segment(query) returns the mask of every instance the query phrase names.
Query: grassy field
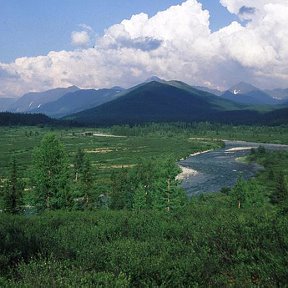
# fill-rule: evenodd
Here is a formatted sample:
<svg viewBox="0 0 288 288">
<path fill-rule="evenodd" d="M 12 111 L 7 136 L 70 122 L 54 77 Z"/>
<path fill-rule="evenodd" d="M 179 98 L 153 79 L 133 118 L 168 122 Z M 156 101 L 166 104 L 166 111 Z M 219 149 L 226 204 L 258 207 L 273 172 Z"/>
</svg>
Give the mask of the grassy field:
<svg viewBox="0 0 288 288">
<path fill-rule="evenodd" d="M 99 130 L 97 129 L 79 128 L 63 129 L 32 127 L 0 127 L 1 138 L 0 147 L 0 177 L 6 177 L 7 171 L 12 154 L 16 156 L 20 172 L 24 178 L 31 168 L 33 149 L 38 146 L 45 133 L 54 132 L 64 144 L 68 153 L 71 163 L 78 148 L 81 148 L 88 154 L 93 166 L 96 177 L 103 180 L 111 174 L 111 171 L 123 167 L 129 168 L 138 163 L 140 158 L 146 158 L 170 156 L 177 160 L 187 157 L 191 153 L 218 147 L 221 145 L 220 139 L 242 140 L 259 142 L 288 144 L 288 128 L 284 126 L 276 127 L 232 126 L 203 123 L 187 126 L 164 124 L 157 124 L 131 128 L 127 126 L 122 126 Z M 110 134 L 116 134 L 123 137 L 88 136 L 90 131 L 93 134 L 99 133 Z"/>
<path fill-rule="evenodd" d="M 246 160 L 258 162 L 266 168 L 248 182 L 239 181 L 234 188 L 211 194 L 194 197 L 172 210 L 157 207 L 136 209 L 96 206 L 91 210 L 76 211 L 76 205 L 69 210 L 49 211 L 37 214 L 11 215 L 1 212 L 0 223 L 0 287 L 183 287 L 286 287 L 288 282 L 287 264 L 288 238 L 288 192 L 287 179 L 288 152 L 264 152 L 259 149 Z M 223 143 L 212 138 L 287 143 L 288 134 L 286 127 L 237 127 L 219 127 L 218 130 L 204 125 L 194 128 L 177 128 L 169 126 L 141 128 L 112 128 L 104 130 L 72 129 L 53 129 L 53 131 L 65 145 L 71 165 L 78 147 L 82 148 L 88 155 L 92 163 L 95 176 L 95 184 L 105 188 L 105 182 L 109 181 L 111 172 L 122 167 L 132 167 L 142 158 L 163 158 L 168 155 L 176 160 L 183 158 L 194 152 L 219 147 Z M 14 153 L 23 177 L 29 178 L 29 169 L 32 163 L 33 149 L 38 146 L 45 133 L 51 132 L 50 128 L 11 127 L 0 129 L 1 134 L 0 151 L 0 177 L 5 178 L 8 174 L 8 163 Z M 96 133 L 115 133 L 126 137 L 111 137 L 92 135 Z M 111 199 L 118 199 L 116 194 L 111 193 Z"/>
<path fill-rule="evenodd" d="M 189 139 L 189 137 L 177 136 L 159 136 L 155 135 L 149 136 L 134 136 L 114 137 L 96 136 L 89 133 L 95 134 L 100 131 L 95 130 L 81 129 L 70 129 L 66 130 L 45 128 L 31 127 L 17 127 L 3 128 L 0 128 L 1 137 L 0 148 L 0 177 L 5 177 L 7 174 L 7 170 L 12 155 L 15 154 L 21 174 L 25 177 L 31 166 L 32 161 L 33 149 L 38 146 L 43 136 L 47 133 L 51 132 L 55 133 L 64 144 L 68 153 L 71 164 L 73 163 L 73 158 L 78 148 L 80 148 L 87 153 L 95 169 L 93 170 L 97 178 L 105 179 L 110 175 L 112 170 L 118 169 L 122 167 L 132 167 L 142 158 L 146 158 L 170 156 L 177 160 L 187 157 L 191 153 L 218 147 L 222 144 L 218 141 Z"/>
</svg>

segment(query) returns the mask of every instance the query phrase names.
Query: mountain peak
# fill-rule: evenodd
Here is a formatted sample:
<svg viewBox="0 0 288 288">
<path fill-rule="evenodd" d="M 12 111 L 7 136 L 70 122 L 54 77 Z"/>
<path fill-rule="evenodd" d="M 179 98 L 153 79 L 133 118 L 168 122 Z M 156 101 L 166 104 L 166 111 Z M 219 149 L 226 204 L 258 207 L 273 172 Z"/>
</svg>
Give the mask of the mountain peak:
<svg viewBox="0 0 288 288">
<path fill-rule="evenodd" d="M 258 91 L 260 89 L 256 87 L 249 83 L 244 82 L 242 81 L 235 85 L 230 88 L 229 91 L 233 93 L 235 95 L 242 94 L 246 94 L 254 91 Z"/>
<path fill-rule="evenodd" d="M 166 81 L 154 75 L 153 76 L 149 78 L 144 82 L 146 83 L 155 81 L 158 82 L 164 82 Z"/>
</svg>

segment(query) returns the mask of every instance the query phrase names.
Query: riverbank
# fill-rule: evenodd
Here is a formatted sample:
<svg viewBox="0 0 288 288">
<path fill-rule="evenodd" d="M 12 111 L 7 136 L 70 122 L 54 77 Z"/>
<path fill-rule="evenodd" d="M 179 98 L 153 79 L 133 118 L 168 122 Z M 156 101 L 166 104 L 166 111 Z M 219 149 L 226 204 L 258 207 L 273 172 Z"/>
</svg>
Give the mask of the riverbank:
<svg viewBox="0 0 288 288">
<path fill-rule="evenodd" d="M 198 171 L 194 170 L 195 169 L 184 167 L 186 166 L 178 165 L 181 170 L 181 173 L 176 176 L 176 180 L 183 180 L 188 178 L 192 176 L 196 176 L 198 173 Z"/>
<path fill-rule="evenodd" d="M 179 168 L 181 169 L 181 173 L 176 176 L 176 180 L 183 180 L 187 179 L 192 176 L 196 176 L 199 172 L 197 170 L 183 166 L 183 165 L 178 164 Z M 202 151 L 193 153 L 189 155 L 186 159 L 187 159 L 191 157 L 207 153 L 213 151 L 213 149 L 209 149 L 209 150 Z M 181 159 L 181 161 L 185 160 L 185 159 Z"/>
</svg>

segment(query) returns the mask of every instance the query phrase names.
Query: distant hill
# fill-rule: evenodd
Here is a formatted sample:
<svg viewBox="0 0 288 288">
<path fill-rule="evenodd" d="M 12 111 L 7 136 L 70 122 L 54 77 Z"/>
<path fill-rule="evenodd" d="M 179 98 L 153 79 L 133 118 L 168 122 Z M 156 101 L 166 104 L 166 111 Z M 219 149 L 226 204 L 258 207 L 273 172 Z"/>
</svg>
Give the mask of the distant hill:
<svg viewBox="0 0 288 288">
<path fill-rule="evenodd" d="M 209 116 L 216 114 L 220 111 L 235 110 L 244 109 L 244 106 L 221 98 L 206 92 L 198 90 L 180 81 L 174 81 L 164 82 L 153 81 L 151 82 L 142 84 L 130 89 L 127 93 L 112 101 L 91 109 L 70 115 L 65 119 L 71 119 L 81 123 L 106 125 L 127 123 L 131 124 L 147 122 L 195 121 L 200 120 L 204 120 Z"/>
<path fill-rule="evenodd" d="M 117 98 L 124 89 L 120 87 L 114 87 L 110 89 L 102 89 L 96 90 L 92 89 L 84 90 L 78 90 L 74 92 L 68 93 L 63 96 L 57 100 L 46 104 L 42 105 L 38 108 L 31 110 L 31 112 L 36 113 L 42 113 L 47 115 L 53 117 L 59 118 L 69 114 L 75 113 L 89 108 L 98 106 L 104 103 L 112 100 Z"/>
<path fill-rule="evenodd" d="M 273 98 L 268 94 L 256 87 L 248 83 L 242 82 L 241 82 L 236 85 L 232 87 L 221 95 L 222 98 L 236 102 L 244 104 L 257 105 L 270 105 L 279 104 L 278 100 Z"/>
<path fill-rule="evenodd" d="M 278 88 L 278 89 L 269 90 L 265 90 L 263 91 L 272 97 L 279 100 L 284 102 L 287 101 L 288 101 L 288 88 L 284 89 L 282 89 Z"/>
<path fill-rule="evenodd" d="M 29 112 L 37 108 L 38 108 L 47 103 L 58 100 L 60 98 L 64 95 L 70 92 L 74 92 L 78 90 L 79 90 L 79 88 L 75 86 L 70 86 L 72 87 L 64 88 L 58 88 L 50 90 L 43 92 L 34 92 L 28 93 L 19 98 L 18 99 L 18 100 L 9 106 L 8 109 L 9 112 Z"/>
<path fill-rule="evenodd" d="M 0 126 L 19 125 L 23 125 L 32 126 L 41 124 L 46 125 L 51 124 L 55 124 L 58 123 L 54 120 L 45 115 L 41 114 L 28 114 L 20 113 L 4 112 L 0 112 Z"/>
<path fill-rule="evenodd" d="M 282 109 L 277 109 L 273 111 L 266 113 L 262 116 L 261 123 L 265 124 L 266 125 L 275 125 L 288 124 L 288 108 L 280 108 Z"/>
<path fill-rule="evenodd" d="M 18 98 L 0 98 L 0 112 L 7 111 L 8 107 L 14 103 L 17 99 Z"/>
<path fill-rule="evenodd" d="M 200 86 L 193 86 L 193 88 L 203 91 L 208 92 L 217 96 L 221 96 L 223 93 L 222 91 L 215 89 L 211 89 L 206 87 Z"/>
</svg>

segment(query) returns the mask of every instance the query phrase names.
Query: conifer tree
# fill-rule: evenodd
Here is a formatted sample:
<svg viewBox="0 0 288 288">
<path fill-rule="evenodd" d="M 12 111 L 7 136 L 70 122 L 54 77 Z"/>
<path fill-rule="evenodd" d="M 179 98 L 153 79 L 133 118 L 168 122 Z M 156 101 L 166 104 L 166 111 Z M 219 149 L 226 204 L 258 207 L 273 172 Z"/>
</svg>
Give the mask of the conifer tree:
<svg viewBox="0 0 288 288">
<path fill-rule="evenodd" d="M 3 197 L 4 211 L 11 214 L 17 214 L 21 212 L 21 207 L 23 204 L 23 193 L 24 187 L 23 183 L 18 177 L 17 165 L 15 157 L 13 156 L 10 168 L 10 174 L 8 180 L 5 184 Z"/>
<path fill-rule="evenodd" d="M 84 151 L 80 148 L 79 147 L 75 156 L 74 162 L 74 166 L 75 180 L 77 182 L 79 178 L 79 174 L 81 174 L 83 168 L 85 155 Z"/>
<path fill-rule="evenodd" d="M 84 204 L 85 208 L 87 208 L 91 207 L 92 202 L 93 198 L 93 180 L 92 169 L 90 160 L 86 157 L 85 158 L 83 164 L 81 177 L 80 180 L 84 197 Z"/>
<path fill-rule="evenodd" d="M 32 178 L 34 189 L 34 198 L 36 207 L 40 210 L 49 210 L 60 209 L 68 207 L 71 205 L 72 198 L 69 189 L 69 174 L 67 156 L 63 144 L 58 139 L 55 134 L 50 133 L 44 136 L 39 147 L 35 149 L 33 156 L 33 171 Z"/>
<path fill-rule="evenodd" d="M 233 206 L 237 206 L 240 209 L 246 201 L 247 193 L 247 187 L 245 182 L 242 177 L 239 177 L 234 187 L 232 188 L 231 193 L 232 204 Z"/>
<path fill-rule="evenodd" d="M 164 210 L 168 212 L 172 210 L 178 209 L 182 207 L 187 202 L 187 197 L 184 190 L 179 186 L 180 182 L 176 178 L 179 172 L 179 168 L 173 159 L 168 158 L 163 160 L 163 162 L 157 167 L 160 171 L 159 177 L 157 181 L 157 188 L 153 194 L 153 208 Z"/>
<path fill-rule="evenodd" d="M 276 179 L 275 188 L 272 194 L 271 195 L 271 202 L 274 204 L 281 204 L 288 200 L 288 189 L 283 172 L 281 172 L 275 177 Z"/>
<path fill-rule="evenodd" d="M 140 186 L 135 190 L 133 200 L 133 209 L 137 211 L 139 210 L 143 210 L 148 208 L 147 197 L 147 193 L 145 189 L 142 185 L 138 185 Z"/>
</svg>

